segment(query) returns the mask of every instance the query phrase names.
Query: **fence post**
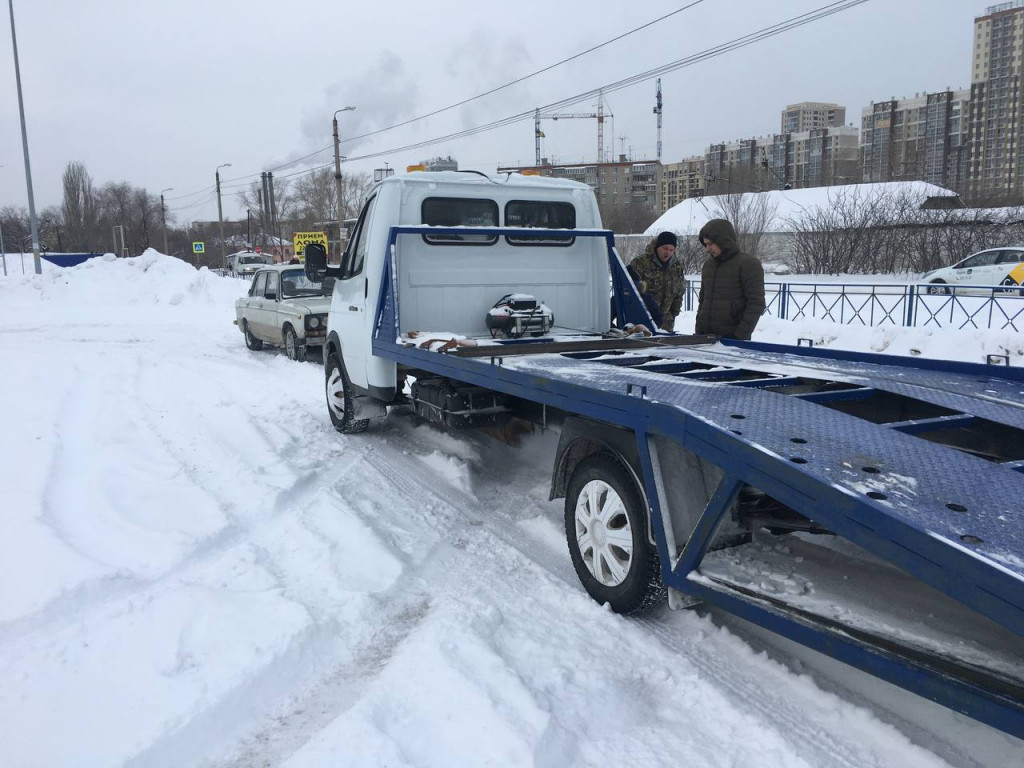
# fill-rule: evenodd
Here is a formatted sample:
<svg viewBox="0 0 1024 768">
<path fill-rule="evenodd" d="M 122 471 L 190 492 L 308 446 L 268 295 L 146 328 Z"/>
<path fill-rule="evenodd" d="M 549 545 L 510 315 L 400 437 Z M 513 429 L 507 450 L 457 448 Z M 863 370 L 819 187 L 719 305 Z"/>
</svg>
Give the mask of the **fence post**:
<svg viewBox="0 0 1024 768">
<path fill-rule="evenodd" d="M 779 300 L 779 318 L 783 320 L 787 319 L 787 303 L 789 284 L 787 283 L 780 283 Z"/>
<path fill-rule="evenodd" d="M 914 314 L 915 304 L 916 286 L 910 285 L 907 289 L 907 306 L 904 327 L 913 327 L 914 323 Z"/>
</svg>

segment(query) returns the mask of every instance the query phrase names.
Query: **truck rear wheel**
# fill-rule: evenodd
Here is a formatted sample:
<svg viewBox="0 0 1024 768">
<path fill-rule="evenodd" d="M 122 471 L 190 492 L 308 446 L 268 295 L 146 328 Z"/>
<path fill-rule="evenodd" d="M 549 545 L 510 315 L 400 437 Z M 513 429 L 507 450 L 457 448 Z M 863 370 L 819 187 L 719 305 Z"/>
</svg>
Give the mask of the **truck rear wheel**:
<svg viewBox="0 0 1024 768">
<path fill-rule="evenodd" d="M 629 474 L 619 461 L 606 453 L 583 459 L 573 472 L 566 497 L 564 519 L 567 541 L 574 568 L 584 588 L 598 603 L 607 603 L 613 611 L 623 614 L 640 613 L 662 600 L 666 592 L 660 576 L 660 564 L 656 548 L 649 542 L 647 532 L 647 513 L 640 493 Z"/>
<path fill-rule="evenodd" d="M 329 413 L 332 423 L 337 431 L 347 434 L 363 433 L 368 428 L 369 419 L 356 419 L 353 397 L 353 388 L 337 353 L 332 352 L 328 358 L 326 369 L 326 396 Z"/>
</svg>

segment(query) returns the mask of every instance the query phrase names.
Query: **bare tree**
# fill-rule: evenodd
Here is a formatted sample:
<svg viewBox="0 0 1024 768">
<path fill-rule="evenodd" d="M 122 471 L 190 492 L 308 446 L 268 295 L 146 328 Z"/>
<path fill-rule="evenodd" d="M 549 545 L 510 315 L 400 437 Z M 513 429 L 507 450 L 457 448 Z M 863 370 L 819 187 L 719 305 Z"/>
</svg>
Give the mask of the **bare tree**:
<svg viewBox="0 0 1024 768">
<path fill-rule="evenodd" d="M 657 213 L 653 207 L 645 203 L 631 201 L 623 204 L 618 204 L 603 202 L 599 204 L 602 222 L 605 227 L 615 232 L 626 234 L 632 234 L 645 231 L 657 217 Z"/>
<path fill-rule="evenodd" d="M 63 191 L 62 214 L 67 236 L 67 247 L 89 252 L 98 245 L 97 220 L 97 202 L 91 177 L 83 163 L 79 162 L 68 162 L 63 175 Z"/>
<path fill-rule="evenodd" d="M 272 221 L 268 219 L 263 203 L 263 193 L 261 183 L 254 180 L 248 187 L 242 189 L 236 194 L 243 207 L 247 209 L 252 217 L 254 228 L 251 245 L 267 248 L 272 238 L 282 238 L 282 231 L 275 231 Z M 289 227 L 295 217 L 295 202 L 291 190 L 292 184 L 286 179 L 274 179 L 274 198 L 275 210 L 270 213 L 279 230 Z"/>
<path fill-rule="evenodd" d="M 48 251 L 64 252 L 66 243 L 64 237 L 66 233 L 61 208 L 57 206 L 49 206 L 38 213 L 37 226 L 41 248 Z"/>
<path fill-rule="evenodd" d="M 9 252 L 25 252 L 25 241 L 30 238 L 30 228 L 29 217 L 27 209 L 13 206 L 7 206 L 0 210 L 0 228 L 2 228 L 5 247 Z"/>
<path fill-rule="evenodd" d="M 748 255 L 759 257 L 762 238 L 765 232 L 772 229 L 778 203 L 772 203 L 770 195 L 761 192 L 725 195 L 717 197 L 713 213 L 719 217 L 727 219 L 733 226 L 736 232 L 740 250 Z"/>
</svg>

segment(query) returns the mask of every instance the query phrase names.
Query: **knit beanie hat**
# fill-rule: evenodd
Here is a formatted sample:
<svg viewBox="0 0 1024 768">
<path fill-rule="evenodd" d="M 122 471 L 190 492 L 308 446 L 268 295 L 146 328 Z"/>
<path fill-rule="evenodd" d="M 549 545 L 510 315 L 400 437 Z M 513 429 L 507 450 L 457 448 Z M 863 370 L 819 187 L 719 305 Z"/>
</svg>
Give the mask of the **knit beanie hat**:
<svg viewBox="0 0 1024 768">
<path fill-rule="evenodd" d="M 667 231 L 662 231 L 657 237 L 655 244 L 655 250 L 660 247 L 666 245 L 678 246 L 677 237 L 673 232 Z"/>
</svg>

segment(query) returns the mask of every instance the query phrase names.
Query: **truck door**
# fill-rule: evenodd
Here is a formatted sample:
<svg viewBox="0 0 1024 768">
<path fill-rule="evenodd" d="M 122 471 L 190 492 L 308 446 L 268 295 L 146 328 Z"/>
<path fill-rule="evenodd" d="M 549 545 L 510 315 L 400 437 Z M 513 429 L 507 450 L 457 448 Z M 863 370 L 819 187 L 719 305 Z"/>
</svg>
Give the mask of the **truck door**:
<svg viewBox="0 0 1024 768">
<path fill-rule="evenodd" d="M 369 253 L 369 243 L 374 209 L 377 199 L 376 195 L 368 200 L 360 215 L 341 264 L 342 276 L 336 281 L 333 294 L 330 318 L 330 329 L 338 333 L 341 343 L 343 361 L 350 381 L 356 386 L 366 389 L 368 385 L 367 372 L 367 360 L 371 353 L 370 332 L 377 296 L 368 296 L 367 269 L 381 270 L 385 254 Z"/>
</svg>

